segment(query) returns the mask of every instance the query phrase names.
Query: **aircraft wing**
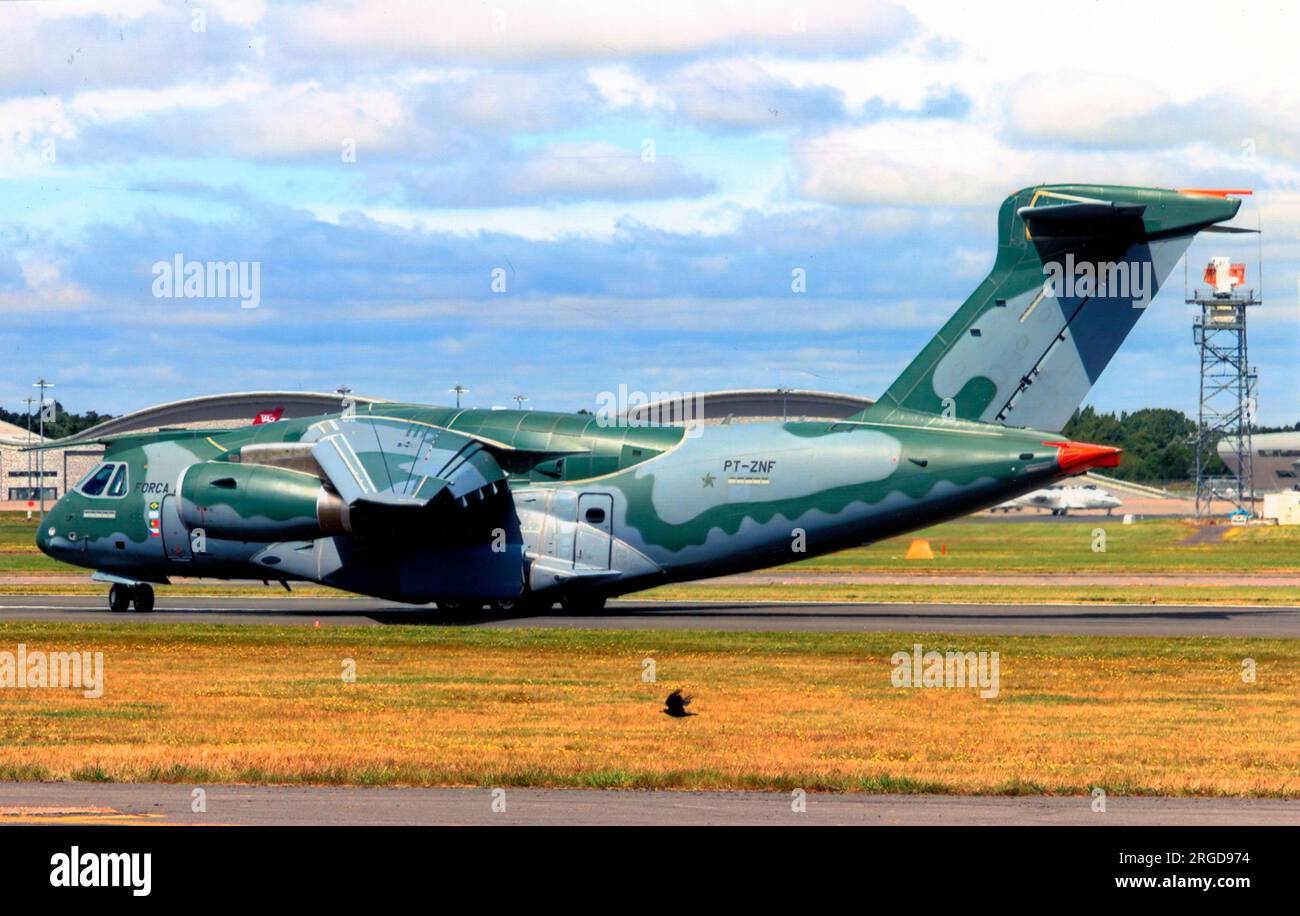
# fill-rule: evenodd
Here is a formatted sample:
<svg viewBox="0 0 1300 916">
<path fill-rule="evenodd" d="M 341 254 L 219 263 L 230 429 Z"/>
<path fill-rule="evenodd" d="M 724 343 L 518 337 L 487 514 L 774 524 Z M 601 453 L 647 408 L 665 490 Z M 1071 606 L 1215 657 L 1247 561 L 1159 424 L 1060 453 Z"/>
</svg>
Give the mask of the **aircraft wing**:
<svg viewBox="0 0 1300 916">
<path fill-rule="evenodd" d="M 506 490 L 506 475 L 488 447 L 474 437 L 422 423 L 383 418 L 341 416 L 313 425 L 301 440 L 311 444 L 311 454 L 347 505 L 418 509 L 444 503 L 468 507 L 471 501 L 481 501 Z"/>
</svg>

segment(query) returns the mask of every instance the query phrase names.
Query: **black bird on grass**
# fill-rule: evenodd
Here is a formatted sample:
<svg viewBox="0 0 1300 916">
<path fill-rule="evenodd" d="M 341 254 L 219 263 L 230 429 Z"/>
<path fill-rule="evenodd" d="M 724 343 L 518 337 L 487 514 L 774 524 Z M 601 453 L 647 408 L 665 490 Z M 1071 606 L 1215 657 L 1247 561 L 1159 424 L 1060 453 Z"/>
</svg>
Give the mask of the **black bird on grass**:
<svg viewBox="0 0 1300 916">
<path fill-rule="evenodd" d="M 678 718 L 692 716 L 697 714 L 688 712 L 685 707 L 691 703 L 691 696 L 682 694 L 682 690 L 678 688 L 671 693 L 665 700 L 665 708 L 661 712 L 671 717 Z"/>
</svg>

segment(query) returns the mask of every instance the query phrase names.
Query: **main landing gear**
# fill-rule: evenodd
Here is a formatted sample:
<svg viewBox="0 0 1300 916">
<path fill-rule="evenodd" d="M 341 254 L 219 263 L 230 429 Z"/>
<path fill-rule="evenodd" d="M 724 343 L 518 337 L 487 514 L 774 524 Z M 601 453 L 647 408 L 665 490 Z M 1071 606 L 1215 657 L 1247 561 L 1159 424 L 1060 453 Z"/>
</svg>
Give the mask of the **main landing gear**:
<svg viewBox="0 0 1300 916">
<path fill-rule="evenodd" d="M 498 599 L 485 602 L 480 600 L 464 599 L 441 599 L 436 602 L 437 609 L 444 614 L 476 614 L 483 611 L 485 604 L 488 611 L 494 614 L 515 614 L 522 615 L 539 613 L 549 610 L 554 604 L 554 598 L 540 598 L 526 593 L 518 599 L 510 600 Z M 562 608 L 570 614 L 596 614 L 605 608 L 606 596 L 587 592 L 562 595 L 559 600 Z"/>
<path fill-rule="evenodd" d="M 588 592 L 577 592 L 563 595 L 561 599 L 561 606 L 566 611 L 577 614 L 594 614 L 604 609 L 606 602 L 606 596 L 600 594 Z"/>
<path fill-rule="evenodd" d="M 495 599 L 487 601 L 464 599 L 441 599 L 436 602 L 436 606 L 442 613 L 453 614 L 478 613 L 486 607 L 489 612 L 496 614 L 526 613 L 536 608 L 538 604 L 529 594 L 516 599 Z"/>
<path fill-rule="evenodd" d="M 154 591 L 151 585 L 139 584 L 131 586 L 115 583 L 109 588 L 108 601 L 110 611 L 117 613 L 125 612 L 133 605 L 136 612 L 147 613 L 154 611 Z"/>
</svg>

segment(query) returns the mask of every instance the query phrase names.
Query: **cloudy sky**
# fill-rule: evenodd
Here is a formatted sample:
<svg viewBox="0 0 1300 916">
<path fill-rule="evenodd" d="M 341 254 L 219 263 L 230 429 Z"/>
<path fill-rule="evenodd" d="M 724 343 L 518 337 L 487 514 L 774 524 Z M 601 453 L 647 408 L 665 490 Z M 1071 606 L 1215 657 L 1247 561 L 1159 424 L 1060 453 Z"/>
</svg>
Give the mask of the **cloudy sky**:
<svg viewBox="0 0 1300 916">
<path fill-rule="evenodd" d="M 508 404 L 520 392 L 537 408 L 594 409 L 599 391 L 786 386 L 878 395 L 988 271 L 994 256 L 996 206 L 1015 188 L 1050 180 L 1255 189 L 1238 222 L 1263 226 L 1266 304 L 1252 320 L 1263 422 L 1299 421 L 1300 89 L 1294 61 L 1300 14 L 1269 5 L 1019 2 L 988 4 L 680 0 L 265 3 L 65 2 L 0 4 L 0 295 L 0 405 L 17 410 L 37 374 L 49 376 L 68 409 L 119 412 L 186 395 L 263 388 L 330 390 L 345 382 L 363 394 L 446 403 L 458 381 L 474 405 Z M 1195 408 L 1197 369 L 1180 269 L 1089 397 L 1100 409 Z M 257 263 L 261 302 L 156 297 L 154 264 L 176 259 Z M 1217 237 L 1193 247 L 1193 265 L 1218 252 L 1255 257 L 1255 242 Z M 806 272 L 806 293 L 791 291 L 793 270 Z"/>
</svg>

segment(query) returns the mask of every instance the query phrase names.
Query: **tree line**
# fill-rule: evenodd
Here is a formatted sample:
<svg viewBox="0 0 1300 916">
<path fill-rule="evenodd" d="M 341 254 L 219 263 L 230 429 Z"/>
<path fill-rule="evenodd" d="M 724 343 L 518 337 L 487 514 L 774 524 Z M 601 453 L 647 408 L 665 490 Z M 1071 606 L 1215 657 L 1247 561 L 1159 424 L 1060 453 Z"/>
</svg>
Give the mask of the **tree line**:
<svg viewBox="0 0 1300 916">
<path fill-rule="evenodd" d="M 1087 406 L 1075 412 L 1061 432 L 1071 440 L 1121 447 L 1124 451 L 1119 468 L 1105 472 L 1117 478 L 1136 482 L 1160 483 L 1190 480 L 1195 477 L 1195 449 L 1197 437 L 1197 422 L 1178 410 L 1166 408 L 1148 408 L 1132 412 L 1104 413 Z M 1215 452 L 1210 452 L 1208 471 L 1215 474 L 1228 474 L 1227 470 Z"/>
<path fill-rule="evenodd" d="M 112 419 L 112 415 L 103 415 L 93 411 L 78 414 L 66 413 L 59 402 L 55 401 L 54 421 L 45 423 L 45 434 L 47 438 L 56 439 L 76 434 L 107 420 Z M 37 409 L 34 404 L 31 415 L 0 408 L 0 419 L 26 431 L 29 420 L 34 439 L 40 428 L 40 423 Z M 51 402 L 47 401 L 47 408 Z"/>
</svg>

